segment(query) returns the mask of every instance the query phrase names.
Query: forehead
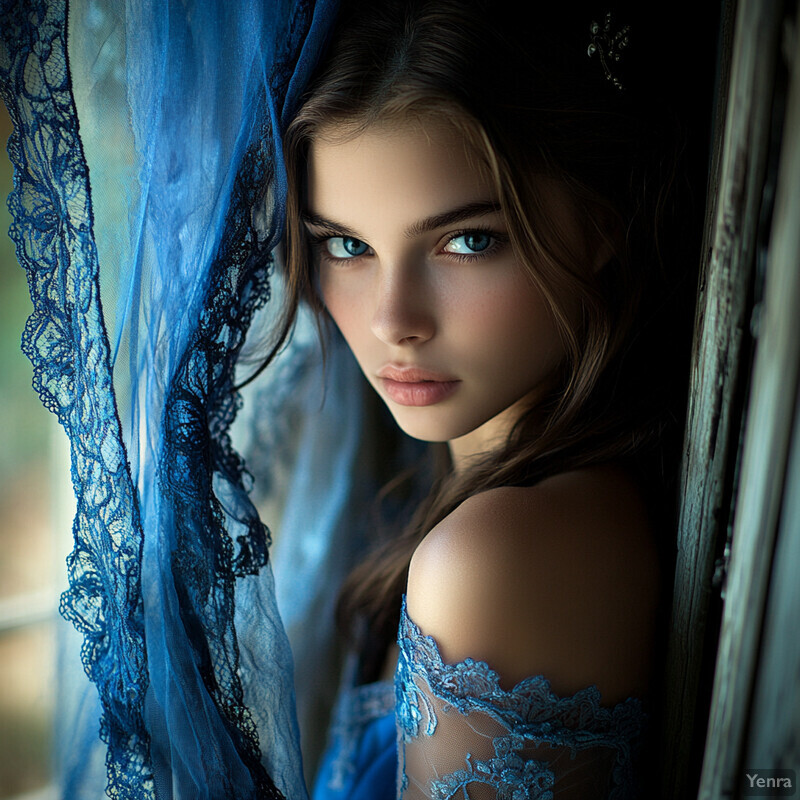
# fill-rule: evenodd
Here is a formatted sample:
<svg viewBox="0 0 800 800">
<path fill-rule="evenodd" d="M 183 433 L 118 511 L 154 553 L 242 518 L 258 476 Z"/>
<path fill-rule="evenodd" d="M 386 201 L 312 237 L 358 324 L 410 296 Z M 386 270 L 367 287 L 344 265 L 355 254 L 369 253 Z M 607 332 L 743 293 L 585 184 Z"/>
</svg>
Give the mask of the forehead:
<svg viewBox="0 0 800 800">
<path fill-rule="evenodd" d="M 414 119 L 370 126 L 357 134 L 343 126 L 329 126 L 312 142 L 309 151 L 307 183 L 309 211 L 344 222 L 356 224 L 362 219 L 380 221 L 391 219 L 401 225 L 466 203 L 496 200 L 496 191 L 479 156 L 463 134 L 454 125 L 444 122 Z"/>
</svg>

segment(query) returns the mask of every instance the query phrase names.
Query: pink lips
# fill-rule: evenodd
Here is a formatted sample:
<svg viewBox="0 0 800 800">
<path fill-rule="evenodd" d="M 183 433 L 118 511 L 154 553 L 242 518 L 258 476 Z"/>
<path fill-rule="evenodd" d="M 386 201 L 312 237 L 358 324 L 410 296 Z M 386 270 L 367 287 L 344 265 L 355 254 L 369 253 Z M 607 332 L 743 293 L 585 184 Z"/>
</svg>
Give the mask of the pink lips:
<svg viewBox="0 0 800 800">
<path fill-rule="evenodd" d="M 386 365 L 379 370 L 377 375 L 380 379 L 386 393 L 394 402 L 406 406 L 426 406 L 438 403 L 452 395 L 460 382 L 447 376 L 436 373 L 416 367 L 406 366 Z"/>
</svg>

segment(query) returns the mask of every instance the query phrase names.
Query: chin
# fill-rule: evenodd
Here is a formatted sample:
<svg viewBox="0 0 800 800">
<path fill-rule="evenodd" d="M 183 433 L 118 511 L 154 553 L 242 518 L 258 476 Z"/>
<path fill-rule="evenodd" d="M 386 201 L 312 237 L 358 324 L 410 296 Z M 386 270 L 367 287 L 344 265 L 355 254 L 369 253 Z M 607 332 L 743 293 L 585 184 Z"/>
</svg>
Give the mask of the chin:
<svg viewBox="0 0 800 800">
<path fill-rule="evenodd" d="M 414 414 L 407 411 L 397 411 L 390 406 L 390 410 L 396 423 L 405 434 L 417 440 L 433 443 L 439 443 L 448 442 L 466 435 L 478 428 L 485 420 L 465 422 L 459 425 L 457 421 L 452 419 L 452 415 L 446 415 L 449 419 L 436 419 L 437 414 Z"/>
<path fill-rule="evenodd" d="M 422 441 L 434 443 L 435 442 L 448 442 L 450 438 L 441 426 L 431 425 L 412 420 L 404 419 L 402 416 L 394 414 L 394 419 L 399 428 L 406 434 L 412 438 Z"/>
</svg>

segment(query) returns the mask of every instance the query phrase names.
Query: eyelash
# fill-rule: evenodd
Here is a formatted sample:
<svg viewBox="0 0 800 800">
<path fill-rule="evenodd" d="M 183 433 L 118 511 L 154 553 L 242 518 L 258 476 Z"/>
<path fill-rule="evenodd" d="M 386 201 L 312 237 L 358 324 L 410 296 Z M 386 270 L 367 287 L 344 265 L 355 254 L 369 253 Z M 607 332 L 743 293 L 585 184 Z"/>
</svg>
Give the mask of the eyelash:
<svg viewBox="0 0 800 800">
<path fill-rule="evenodd" d="M 363 256 L 355 256 L 351 258 L 338 258 L 330 254 L 327 249 L 326 244 L 328 240 L 336 238 L 350 238 L 339 234 L 326 233 L 324 234 L 314 234 L 308 233 L 309 240 L 312 250 L 320 261 L 325 261 L 335 264 L 340 264 L 344 262 L 358 261 Z"/>
<path fill-rule="evenodd" d="M 479 226 L 474 226 L 450 233 L 440 247 L 439 252 L 450 259 L 460 263 L 473 262 L 492 256 L 510 240 L 507 234 L 498 232 L 492 228 Z M 484 234 L 490 236 L 493 241 L 486 250 L 471 254 L 446 252 L 442 249 L 453 240 L 469 234 Z M 331 238 L 349 238 L 339 234 L 335 235 L 331 233 L 309 234 L 309 240 L 312 248 L 320 260 L 335 264 L 358 261 L 365 256 L 354 256 L 350 258 L 339 258 L 332 255 L 327 251 L 326 242 Z"/>
<path fill-rule="evenodd" d="M 446 256 L 459 262 L 472 262 L 495 255 L 502 247 L 508 243 L 509 239 L 508 234 L 500 233 L 490 227 L 473 226 L 469 228 L 454 232 L 448 236 L 447 240 L 443 243 L 442 248 L 448 244 L 453 240 L 469 234 L 484 234 L 489 236 L 493 240 L 485 250 L 471 254 L 465 253 L 455 253 L 445 252 Z"/>
</svg>

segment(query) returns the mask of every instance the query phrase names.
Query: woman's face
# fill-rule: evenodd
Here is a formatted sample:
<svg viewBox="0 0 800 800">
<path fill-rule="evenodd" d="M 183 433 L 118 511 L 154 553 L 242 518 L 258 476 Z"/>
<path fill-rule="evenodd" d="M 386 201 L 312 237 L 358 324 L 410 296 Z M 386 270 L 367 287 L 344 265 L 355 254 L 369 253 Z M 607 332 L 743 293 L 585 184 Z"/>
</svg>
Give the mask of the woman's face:
<svg viewBox="0 0 800 800">
<path fill-rule="evenodd" d="M 537 400 L 565 353 L 546 303 L 514 256 L 494 186 L 477 164 L 462 135 L 449 126 L 412 121 L 393 127 L 376 126 L 348 138 L 341 129 L 327 128 L 309 149 L 308 208 L 303 211 L 318 269 L 322 300 L 368 378 L 405 432 L 424 441 L 450 441 L 454 454 L 483 451 L 497 444 L 526 405 Z"/>
</svg>

